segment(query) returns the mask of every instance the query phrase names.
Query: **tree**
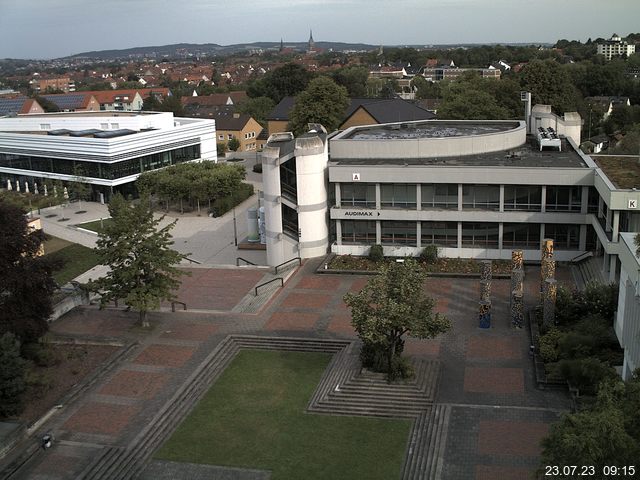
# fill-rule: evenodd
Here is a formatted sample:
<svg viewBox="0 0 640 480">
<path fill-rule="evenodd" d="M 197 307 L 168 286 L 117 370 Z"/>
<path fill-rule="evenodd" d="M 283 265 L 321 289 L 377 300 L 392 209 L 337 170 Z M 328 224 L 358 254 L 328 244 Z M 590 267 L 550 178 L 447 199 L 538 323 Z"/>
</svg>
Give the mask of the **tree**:
<svg viewBox="0 0 640 480">
<path fill-rule="evenodd" d="M 498 104 L 496 100 L 490 93 L 480 90 L 467 82 L 450 82 L 443 88 L 443 100 L 438 109 L 438 118 L 445 119 L 463 119 L 467 120 L 478 119 L 505 119 L 510 117 L 509 112 Z"/>
<path fill-rule="evenodd" d="M 314 75 L 313 73 L 308 71 L 299 64 L 289 63 L 268 73 L 262 78 L 248 85 L 247 90 L 248 95 L 253 98 L 265 96 L 271 98 L 277 105 L 285 96 L 292 96 L 296 95 L 305 89 Z"/>
<path fill-rule="evenodd" d="M 48 329 L 47 321 L 52 312 L 51 297 L 56 287 L 52 274 L 55 264 L 46 258 L 37 256 L 45 236 L 41 230 L 30 231 L 24 211 L 0 198 L 0 289 L 0 335 L 10 332 L 17 337 L 22 345 L 37 341 Z"/>
<path fill-rule="evenodd" d="M 236 152 L 240 147 L 240 141 L 236 138 L 234 137 L 227 142 L 227 146 L 230 151 Z"/>
<path fill-rule="evenodd" d="M 88 180 L 84 176 L 84 172 L 82 168 L 76 166 L 74 169 L 74 177 L 69 187 L 70 192 L 79 202 L 80 209 L 82 206 L 82 200 L 88 200 L 91 196 L 91 192 L 92 190 Z"/>
<path fill-rule="evenodd" d="M 306 90 L 297 96 L 295 105 L 290 114 L 289 129 L 297 134 L 306 133 L 307 123 L 320 123 L 330 132 L 336 130 L 342 123 L 349 101 L 346 88 L 338 85 L 328 77 L 318 77 L 310 82 Z"/>
<path fill-rule="evenodd" d="M 362 66 L 350 66 L 332 72 L 331 77 L 337 84 L 343 86 L 347 89 L 349 97 L 354 98 L 363 97 L 367 97 L 367 80 L 369 76 L 368 69 Z"/>
<path fill-rule="evenodd" d="M 276 105 L 270 97 L 258 97 L 256 98 L 251 98 L 247 101 L 239 105 L 237 109 L 240 113 L 244 113 L 249 115 L 257 121 L 263 128 L 267 128 L 267 117 Z"/>
<path fill-rule="evenodd" d="M 546 104 L 551 105 L 554 110 L 561 114 L 565 112 L 576 111 L 578 103 L 579 94 L 576 87 L 572 83 L 566 69 L 561 65 L 554 61 L 548 60 L 544 61 L 540 60 L 533 60 L 524 67 L 521 73 L 521 86 L 526 90 L 531 92 L 534 104 Z"/>
<path fill-rule="evenodd" d="M 148 327 L 147 312 L 158 308 L 163 300 L 169 301 L 175 299 L 174 291 L 180 286 L 179 277 L 185 273 L 175 266 L 186 256 L 171 249 L 172 240 L 170 234 L 177 220 L 162 228 L 158 228 L 164 217 L 156 219 L 149 207 L 149 202 L 143 198 L 140 202 L 133 204 L 126 201 L 120 194 L 114 196 L 109 205 L 109 211 L 112 221 L 106 224 L 104 229 L 99 235 L 96 249 L 103 264 L 111 268 L 106 276 L 91 283 L 90 289 L 101 293 L 101 307 L 114 300 L 123 299 L 128 306 L 138 311 L 141 326 Z"/>
<path fill-rule="evenodd" d="M 600 385 L 596 404 L 592 407 L 574 414 L 567 414 L 557 423 L 552 425 L 549 436 L 542 441 L 543 451 L 541 465 L 593 465 L 596 472 L 602 472 L 604 467 L 613 465 L 622 466 L 635 464 L 635 460 L 640 457 L 640 433 L 637 429 L 640 424 L 640 416 L 638 412 L 640 393 L 640 380 L 636 374 L 634 378 L 626 382 L 622 382 L 618 379 L 604 382 Z M 576 476 L 566 476 L 565 478 L 579 478 Z"/>
<path fill-rule="evenodd" d="M 0 418 L 4 418 L 18 414 L 23 410 L 22 399 L 26 386 L 24 377 L 25 375 L 25 362 L 20 356 L 20 343 L 12 333 L 6 333 L 0 337 Z"/>
<path fill-rule="evenodd" d="M 403 335 L 407 334 L 419 339 L 432 338 L 451 329 L 451 323 L 445 316 L 433 312 L 435 301 L 425 295 L 424 286 L 426 273 L 414 259 L 407 259 L 402 263 L 390 263 L 381 267 L 381 273 L 371 279 L 359 293 L 348 293 L 344 298 L 345 303 L 351 308 L 353 326 L 364 345 L 361 354 L 363 364 L 386 372 L 391 380 L 399 375 L 403 376 L 401 356 L 404 345 Z M 375 354 L 381 351 L 384 362 Z"/>
</svg>

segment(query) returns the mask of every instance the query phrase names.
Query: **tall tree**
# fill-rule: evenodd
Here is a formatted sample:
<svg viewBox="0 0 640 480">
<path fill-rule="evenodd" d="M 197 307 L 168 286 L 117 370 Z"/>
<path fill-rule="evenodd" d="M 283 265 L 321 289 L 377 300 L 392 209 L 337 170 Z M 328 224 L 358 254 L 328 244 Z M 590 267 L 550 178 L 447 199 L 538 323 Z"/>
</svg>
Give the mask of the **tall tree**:
<svg viewBox="0 0 640 480">
<path fill-rule="evenodd" d="M 34 342 L 48 330 L 47 321 L 52 312 L 51 298 L 56 286 L 51 274 L 56 265 L 46 258 L 37 256 L 45 236 L 41 230 L 30 231 L 24 212 L 18 207 L 0 198 L 0 335 L 9 332 L 15 334 L 22 344 Z"/>
<path fill-rule="evenodd" d="M 170 248 L 172 241 L 170 233 L 177 220 L 162 228 L 158 227 L 164 217 L 155 219 L 149 207 L 149 202 L 144 199 L 134 204 L 128 202 L 120 195 L 115 195 L 108 206 L 112 221 L 106 224 L 98 239 L 96 249 L 101 258 L 103 264 L 110 267 L 109 273 L 104 277 L 93 282 L 89 287 L 101 294 L 101 307 L 114 300 L 123 299 L 126 304 L 139 312 L 140 325 L 148 327 L 147 312 L 159 308 L 161 301 L 175 299 L 174 291 L 180 286 L 179 277 L 185 273 L 175 266 L 186 256 Z"/>
<path fill-rule="evenodd" d="M 26 387 L 25 380 L 25 362 L 20 356 L 20 344 L 16 337 L 11 333 L 6 333 L 0 337 L 0 418 L 3 418 L 18 414 L 22 411 L 22 398 Z"/>
<path fill-rule="evenodd" d="M 523 69 L 521 73 L 521 86 L 526 90 L 532 93 L 533 104 L 548 104 L 559 114 L 577 110 L 579 95 L 577 89 L 573 84 L 567 72 L 566 68 L 554 61 L 550 60 L 535 60 L 528 63 Z"/>
<path fill-rule="evenodd" d="M 295 105 L 290 114 L 289 128 L 297 134 L 305 133 L 308 123 L 320 123 L 330 132 L 338 128 L 343 120 L 346 108 L 350 105 L 346 88 L 338 85 L 331 79 L 323 76 L 312 80 L 306 90 L 297 96 Z"/>
<path fill-rule="evenodd" d="M 372 278 L 360 292 L 345 294 L 344 301 L 351 309 L 353 326 L 364 345 L 361 357 L 365 366 L 370 366 L 385 370 L 390 379 L 403 372 L 397 371 L 404 344 L 403 336 L 407 334 L 420 339 L 433 338 L 451 329 L 451 323 L 444 315 L 432 312 L 435 304 L 434 298 L 426 297 L 424 283 L 427 274 L 414 259 L 408 259 L 401 263 L 392 263 L 382 266 L 380 274 Z M 383 352 L 385 364 L 377 363 L 370 355 L 377 350 Z"/>
<path fill-rule="evenodd" d="M 362 66 L 350 66 L 332 72 L 331 77 L 337 84 L 343 86 L 347 89 L 349 97 L 354 98 L 367 96 L 367 80 L 369 76 L 368 69 Z"/>
<path fill-rule="evenodd" d="M 270 97 L 258 97 L 256 98 L 251 98 L 247 101 L 239 105 L 237 109 L 240 113 L 244 113 L 252 116 L 263 128 L 267 128 L 267 122 L 266 118 L 275 106 L 275 102 Z"/>
<path fill-rule="evenodd" d="M 289 63 L 270 72 L 260 79 L 250 84 L 247 89 L 248 96 L 255 98 L 263 96 L 270 97 L 275 103 L 279 103 L 284 97 L 296 95 L 305 89 L 314 75 L 313 73 L 308 71 L 299 64 Z"/>
</svg>

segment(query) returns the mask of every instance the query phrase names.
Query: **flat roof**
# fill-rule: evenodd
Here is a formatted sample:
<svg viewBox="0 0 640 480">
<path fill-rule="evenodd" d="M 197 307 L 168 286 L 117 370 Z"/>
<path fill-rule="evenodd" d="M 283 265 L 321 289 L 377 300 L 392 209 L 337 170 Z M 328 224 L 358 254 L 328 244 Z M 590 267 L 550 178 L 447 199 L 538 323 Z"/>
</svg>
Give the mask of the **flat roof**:
<svg viewBox="0 0 640 480">
<path fill-rule="evenodd" d="M 15 118 L 66 118 L 64 117 L 71 118 L 84 116 L 93 117 L 131 117 L 147 115 L 158 115 L 164 112 L 142 111 L 129 111 L 107 110 L 102 110 L 98 111 L 85 111 L 63 112 L 52 112 L 46 113 L 26 114 L 20 115 Z"/>
<path fill-rule="evenodd" d="M 640 188 L 640 159 L 637 155 L 631 156 L 599 155 L 591 155 L 591 157 L 614 185 L 617 189 L 627 189 Z"/>
<path fill-rule="evenodd" d="M 552 168 L 589 168 L 580 155 L 569 143 L 566 138 L 561 137 L 561 151 L 554 149 L 545 149 L 540 151 L 536 138 L 531 135 L 527 135 L 526 143 L 516 148 L 494 152 L 458 156 L 421 158 L 337 158 L 333 156 L 329 159 L 332 165 L 405 165 L 416 166 L 420 165 L 431 166 L 476 166 L 499 167 Z"/>
<path fill-rule="evenodd" d="M 443 138 L 482 135 L 509 131 L 519 127 L 519 122 L 491 122 L 481 121 L 477 122 L 433 121 L 421 123 L 399 123 L 375 126 L 357 127 L 349 134 L 340 137 L 341 139 L 358 140 L 378 140 L 401 139 L 434 138 Z"/>
</svg>

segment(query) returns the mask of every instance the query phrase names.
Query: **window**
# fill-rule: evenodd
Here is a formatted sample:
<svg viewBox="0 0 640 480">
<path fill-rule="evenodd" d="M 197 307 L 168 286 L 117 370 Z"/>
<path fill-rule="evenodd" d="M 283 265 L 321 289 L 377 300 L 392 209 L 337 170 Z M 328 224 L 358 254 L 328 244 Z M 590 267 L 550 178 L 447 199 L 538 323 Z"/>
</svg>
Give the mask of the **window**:
<svg viewBox="0 0 640 480">
<path fill-rule="evenodd" d="M 489 248 L 498 249 L 499 238 L 498 225 L 497 223 L 482 223 L 464 222 L 462 225 L 462 247 Z"/>
<path fill-rule="evenodd" d="M 425 222 L 427 221 L 421 223 L 421 244 L 423 247 L 427 245 L 434 244 L 440 246 L 453 247 L 457 247 L 457 242 L 458 222 Z"/>
<path fill-rule="evenodd" d="M 371 208 L 376 208 L 376 191 L 375 184 L 359 183 L 355 183 L 351 184 L 347 183 L 340 184 L 341 192 L 341 206 L 344 207 L 355 206 Z"/>
<path fill-rule="evenodd" d="M 402 245 L 417 246 L 416 223 L 411 221 L 381 221 L 381 231 L 382 237 L 380 242 L 384 245 Z"/>
<path fill-rule="evenodd" d="M 342 232 L 342 244 L 376 244 L 376 221 L 367 221 L 341 220 Z"/>
<path fill-rule="evenodd" d="M 280 165 L 280 169 L 281 191 L 284 196 L 294 201 L 297 201 L 297 183 L 296 162 L 296 158 L 294 157 Z"/>
<path fill-rule="evenodd" d="M 51 125 L 49 124 L 40 124 L 40 129 L 43 130 L 49 130 L 51 129 Z"/>
<path fill-rule="evenodd" d="M 297 240 L 299 238 L 298 215 L 296 211 L 286 205 L 282 204 L 282 212 L 283 232 L 290 237 Z"/>
<path fill-rule="evenodd" d="M 463 185 L 463 209 L 495 210 L 499 210 L 500 196 L 500 189 L 498 185 Z"/>
<path fill-rule="evenodd" d="M 512 248 L 525 248 L 538 249 L 540 246 L 540 224 L 530 223 L 503 223 L 503 248 L 507 249 Z"/>
<path fill-rule="evenodd" d="M 218 137 L 219 140 L 224 140 L 224 135 L 222 134 L 221 133 Z"/>
<path fill-rule="evenodd" d="M 562 186 L 547 186 L 546 203 L 546 211 L 567 211 L 580 212 L 581 208 L 581 200 L 582 186 L 576 186 L 568 187 Z"/>
<path fill-rule="evenodd" d="M 233 134 L 228 134 L 227 136 L 228 140 L 234 139 L 233 138 Z"/>
<path fill-rule="evenodd" d="M 381 184 L 381 203 L 382 207 L 401 208 L 416 208 L 416 184 Z"/>
<path fill-rule="evenodd" d="M 550 238 L 554 240 L 554 248 L 560 250 L 577 250 L 579 247 L 579 225 L 555 224 L 545 224 L 545 237 Z"/>
<path fill-rule="evenodd" d="M 120 128 L 119 123 L 111 123 L 111 129 L 116 130 Z"/>
<path fill-rule="evenodd" d="M 458 184 L 423 184 L 421 187 L 421 203 L 423 208 L 433 208 L 457 210 L 458 208 Z"/>
<path fill-rule="evenodd" d="M 542 186 L 512 185 L 506 185 L 504 189 L 504 211 L 541 211 Z"/>
<path fill-rule="evenodd" d="M 100 127 L 102 130 L 107 130 L 108 128 L 108 123 L 102 123 L 101 122 Z"/>
</svg>

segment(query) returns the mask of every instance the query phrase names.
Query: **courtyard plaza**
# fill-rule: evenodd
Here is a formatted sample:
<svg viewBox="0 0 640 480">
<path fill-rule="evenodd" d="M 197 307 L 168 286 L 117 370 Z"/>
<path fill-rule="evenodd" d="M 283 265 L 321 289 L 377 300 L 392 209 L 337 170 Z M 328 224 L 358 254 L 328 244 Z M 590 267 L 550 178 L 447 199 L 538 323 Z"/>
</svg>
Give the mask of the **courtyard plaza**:
<svg viewBox="0 0 640 480">
<path fill-rule="evenodd" d="M 72 403 L 65 405 L 40 428 L 56 435 L 53 448 L 35 453 L 15 478 L 56 480 L 76 478 L 108 448 L 123 449 L 140 442 L 146 428 L 209 357 L 231 335 L 253 335 L 284 339 L 293 338 L 355 340 L 348 309 L 342 299 L 346 293 L 360 290 L 370 277 L 362 275 L 316 274 L 321 259 L 313 259 L 291 271 L 282 289 L 276 289 L 256 314 L 238 313 L 236 308 L 263 278 L 264 271 L 251 268 L 197 268 L 191 277 L 185 277 L 177 298 L 187 303 L 189 310 L 150 312 L 151 330 L 144 331 L 135 326 L 137 314 L 113 307 L 100 310 L 95 306 L 80 306 L 51 325 L 53 334 L 88 341 L 118 342 L 129 347 L 124 356 Z M 478 329 L 479 278 L 429 277 L 425 285 L 427 293 L 436 299 L 436 311 L 446 314 L 454 324 L 451 332 L 431 340 L 406 339 L 405 353 L 415 360 L 437 361 L 441 368 L 433 405 L 447 408 L 450 413 L 438 436 L 442 444 L 438 471 L 431 478 L 452 479 L 530 479 L 539 462 L 541 439 L 548 433 L 550 424 L 571 407 L 565 393 L 536 389 L 527 329 L 512 329 L 508 315 L 510 279 L 493 279 L 491 329 Z M 139 478 L 270 478 L 269 472 L 252 469 L 231 469 L 150 459 Z M 534 306 L 539 297 L 540 268 L 526 266 L 525 305 Z M 556 275 L 561 284 L 572 286 L 569 270 L 559 267 Z"/>
</svg>

